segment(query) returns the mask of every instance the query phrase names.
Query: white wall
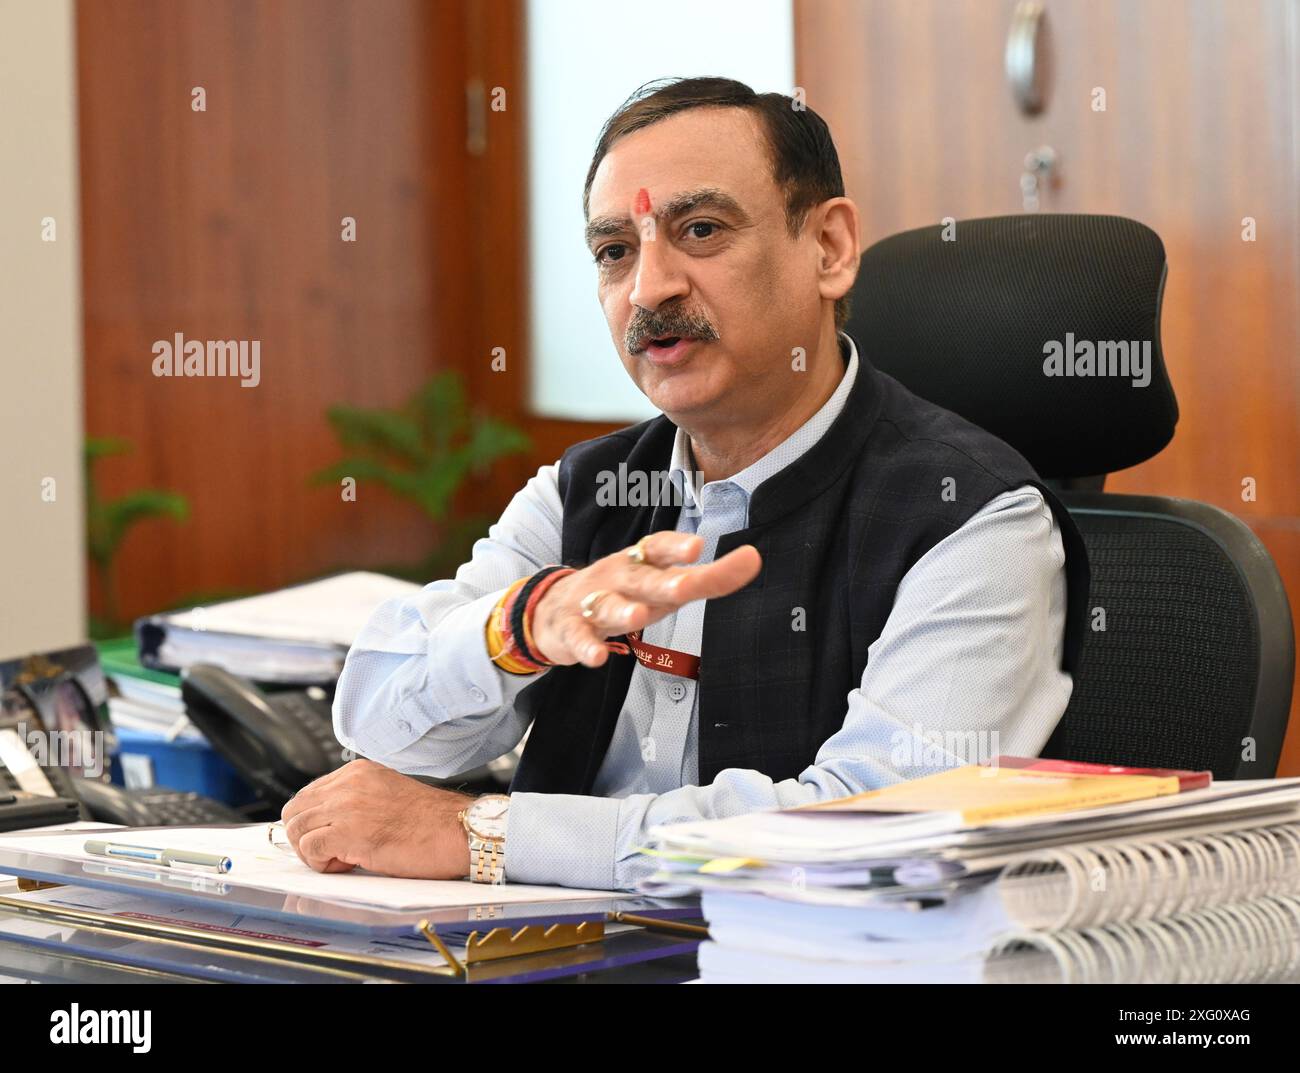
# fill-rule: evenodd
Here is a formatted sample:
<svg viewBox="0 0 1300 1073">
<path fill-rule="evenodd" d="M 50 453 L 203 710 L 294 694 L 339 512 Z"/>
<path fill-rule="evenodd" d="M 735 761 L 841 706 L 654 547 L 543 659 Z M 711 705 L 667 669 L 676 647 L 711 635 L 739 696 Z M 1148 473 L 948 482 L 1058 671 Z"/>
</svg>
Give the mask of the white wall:
<svg viewBox="0 0 1300 1073">
<path fill-rule="evenodd" d="M 0 0 L 0 245 L 0 658 L 80 641 L 86 634 L 81 449 L 83 421 L 81 394 L 82 359 L 75 76 L 74 20 L 71 0 Z M 56 241 L 42 241 L 42 218 L 54 217 Z M 43 501 L 42 481 L 54 478 L 54 502 Z"/>
<path fill-rule="evenodd" d="M 529 0 L 527 10 L 530 292 L 532 374 L 531 408 L 542 416 L 637 421 L 657 413 L 635 387 L 621 365 L 597 301 L 595 267 L 583 241 L 582 188 L 599 133 L 605 121 L 638 86 L 659 78 L 710 75 L 737 78 L 759 92 L 792 92 L 795 80 L 792 0 L 657 0 L 653 3 L 609 3 L 604 0 Z"/>
</svg>

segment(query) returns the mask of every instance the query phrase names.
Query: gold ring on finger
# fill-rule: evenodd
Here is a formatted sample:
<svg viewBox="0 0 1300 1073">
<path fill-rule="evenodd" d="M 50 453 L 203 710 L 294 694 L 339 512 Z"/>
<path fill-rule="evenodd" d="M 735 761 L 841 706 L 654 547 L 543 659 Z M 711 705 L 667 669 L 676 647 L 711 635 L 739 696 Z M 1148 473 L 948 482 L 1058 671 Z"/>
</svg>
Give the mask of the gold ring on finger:
<svg viewBox="0 0 1300 1073">
<path fill-rule="evenodd" d="M 627 555 L 634 563 L 643 564 L 647 562 L 647 556 L 643 546 L 649 535 L 643 537 L 633 546 L 627 549 Z"/>
<path fill-rule="evenodd" d="M 591 619 L 596 613 L 595 609 L 600 600 L 609 594 L 608 590 L 594 590 L 586 595 L 580 602 L 580 606 L 582 615 L 585 619 Z"/>
</svg>

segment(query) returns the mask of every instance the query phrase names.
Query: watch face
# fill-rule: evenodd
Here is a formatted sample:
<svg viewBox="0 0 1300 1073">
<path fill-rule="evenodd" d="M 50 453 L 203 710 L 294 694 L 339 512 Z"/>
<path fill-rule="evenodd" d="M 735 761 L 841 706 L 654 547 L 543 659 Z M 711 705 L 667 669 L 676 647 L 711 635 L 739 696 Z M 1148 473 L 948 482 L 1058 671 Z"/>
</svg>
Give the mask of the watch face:
<svg viewBox="0 0 1300 1073">
<path fill-rule="evenodd" d="M 466 812 L 466 820 L 468 825 L 478 837 L 490 841 L 503 841 L 506 835 L 507 817 L 510 799 L 504 795 L 487 795 L 474 802 Z"/>
</svg>

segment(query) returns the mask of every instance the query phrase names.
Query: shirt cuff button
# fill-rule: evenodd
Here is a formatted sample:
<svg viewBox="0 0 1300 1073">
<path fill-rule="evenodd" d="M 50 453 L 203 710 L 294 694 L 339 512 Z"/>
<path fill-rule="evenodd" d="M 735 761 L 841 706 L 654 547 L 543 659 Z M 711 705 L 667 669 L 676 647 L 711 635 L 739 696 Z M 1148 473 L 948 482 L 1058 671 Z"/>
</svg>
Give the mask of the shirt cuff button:
<svg viewBox="0 0 1300 1073">
<path fill-rule="evenodd" d="M 481 703 L 487 700 L 487 694 L 481 689 L 477 687 L 470 688 L 469 694 L 474 701 Z"/>
</svg>

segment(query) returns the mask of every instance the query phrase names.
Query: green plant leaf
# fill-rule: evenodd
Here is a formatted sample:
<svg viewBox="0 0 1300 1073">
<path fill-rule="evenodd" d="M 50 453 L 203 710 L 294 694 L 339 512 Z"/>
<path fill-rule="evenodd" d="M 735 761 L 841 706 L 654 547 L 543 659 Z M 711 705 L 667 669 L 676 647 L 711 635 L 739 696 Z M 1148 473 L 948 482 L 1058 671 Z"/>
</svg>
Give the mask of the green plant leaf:
<svg viewBox="0 0 1300 1073">
<path fill-rule="evenodd" d="M 467 467 L 462 457 L 454 456 L 440 461 L 418 475 L 414 490 L 415 497 L 427 514 L 436 521 L 445 518 L 452 498 L 463 480 Z"/>
<path fill-rule="evenodd" d="M 455 371 L 442 371 L 434 375 L 396 411 L 372 411 L 343 406 L 332 407 L 327 414 L 343 447 L 357 448 L 360 452 L 310 475 L 312 484 L 332 483 L 347 477 L 380 485 L 417 505 L 436 524 L 448 519 L 456 494 L 470 471 L 483 472 L 501 456 L 528 449 L 530 442 L 521 431 L 501 420 L 469 413 L 462 379 Z"/>
<path fill-rule="evenodd" d="M 379 460 L 357 457 L 353 457 L 334 464 L 312 475 L 311 484 L 334 484 L 349 476 L 359 483 L 365 481 L 382 485 L 400 497 L 419 502 L 419 495 L 424 482 L 421 473 L 392 469 Z"/>
<path fill-rule="evenodd" d="M 388 465 L 377 459 L 354 456 L 330 465 L 311 475 L 309 481 L 314 485 L 337 483 L 345 478 L 351 477 L 359 482 L 363 480 L 383 480 L 391 475 L 393 471 Z"/>
<path fill-rule="evenodd" d="M 417 465 L 424 456 L 423 436 L 417 423 L 404 414 L 392 411 L 363 409 L 339 404 L 326 412 L 343 446 L 369 448 L 378 452 L 393 454 Z"/>
<path fill-rule="evenodd" d="M 468 419 L 462 381 L 457 373 L 446 371 L 437 374 L 414 395 L 409 405 L 424 429 L 426 449 L 436 454 L 447 450 L 452 441 L 464 432 Z"/>
<path fill-rule="evenodd" d="M 101 506 L 102 526 L 99 536 L 104 551 L 110 559 L 116 551 L 130 526 L 139 521 L 151 518 L 169 516 L 177 520 L 183 520 L 188 517 L 188 503 L 184 497 L 170 492 L 155 490 L 136 490 Z"/>
<path fill-rule="evenodd" d="M 531 441 L 522 431 L 509 424 L 489 416 L 479 416 L 475 421 L 467 448 L 469 467 L 481 470 L 498 459 L 507 455 L 528 450 L 531 446 Z"/>
<path fill-rule="evenodd" d="M 87 437 L 84 442 L 83 457 L 88 466 L 102 458 L 129 453 L 132 449 L 131 441 L 117 437 Z"/>
</svg>

